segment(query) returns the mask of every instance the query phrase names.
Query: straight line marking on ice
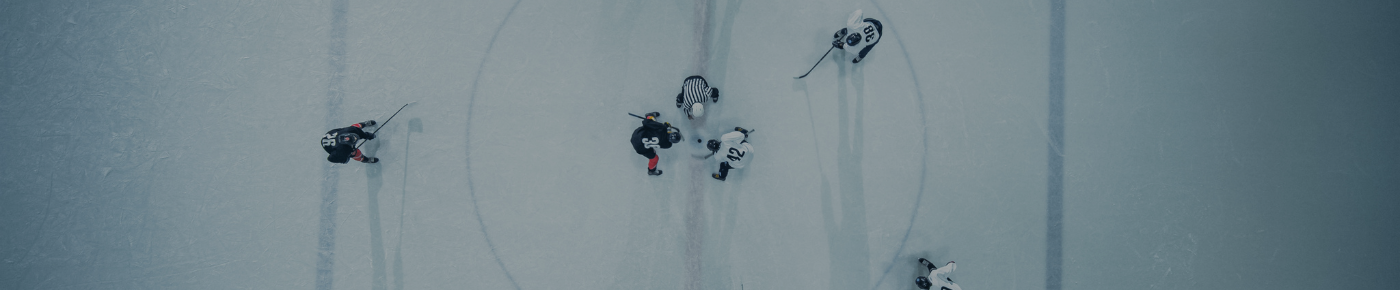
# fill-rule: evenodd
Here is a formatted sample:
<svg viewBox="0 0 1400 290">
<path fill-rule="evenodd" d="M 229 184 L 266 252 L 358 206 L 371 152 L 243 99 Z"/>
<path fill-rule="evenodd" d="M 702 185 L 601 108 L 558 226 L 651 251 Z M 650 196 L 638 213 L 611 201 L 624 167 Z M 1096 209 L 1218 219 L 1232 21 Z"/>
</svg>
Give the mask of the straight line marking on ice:
<svg viewBox="0 0 1400 290">
<path fill-rule="evenodd" d="M 1046 280 L 1045 285 L 1047 290 L 1061 290 L 1062 271 L 1063 190 L 1064 124 L 1065 80 L 1065 0 L 1050 0 L 1050 22 L 1048 116 L 1048 124 L 1047 165 L 1048 169 L 1047 188 Z"/>
</svg>

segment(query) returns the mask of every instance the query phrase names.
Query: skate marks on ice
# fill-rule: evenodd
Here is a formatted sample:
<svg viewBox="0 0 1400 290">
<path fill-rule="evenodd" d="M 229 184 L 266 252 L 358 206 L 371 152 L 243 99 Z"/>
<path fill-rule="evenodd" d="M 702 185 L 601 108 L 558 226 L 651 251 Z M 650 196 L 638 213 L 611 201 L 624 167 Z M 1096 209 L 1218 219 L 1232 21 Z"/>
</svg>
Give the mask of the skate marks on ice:
<svg viewBox="0 0 1400 290">
<path fill-rule="evenodd" d="M 692 173 L 690 180 L 689 188 L 686 192 L 684 224 L 685 228 L 685 290 L 697 290 L 704 289 L 702 283 L 703 242 L 705 237 L 705 231 L 704 192 L 703 179 L 696 177 L 700 172 L 704 171 L 704 160 L 690 159 L 686 163 Z"/>
<path fill-rule="evenodd" d="M 371 251 L 370 260 L 372 267 L 372 290 L 385 290 L 387 277 L 385 269 L 384 256 L 383 233 L 381 225 L 379 194 L 383 187 L 382 163 L 365 164 L 367 188 L 367 212 Z M 382 142 L 386 142 L 388 138 L 378 138 L 366 143 L 369 149 L 364 153 L 368 156 L 378 156 L 377 152 Z"/>
<path fill-rule="evenodd" d="M 403 236 L 406 214 L 406 208 L 407 184 L 409 168 L 408 161 L 412 133 L 423 133 L 422 122 L 421 118 L 413 118 L 409 120 L 408 131 L 405 136 L 404 154 L 400 159 L 404 165 L 403 170 L 404 173 L 400 203 L 399 220 L 400 222 L 397 231 L 397 239 L 392 268 L 393 272 L 393 289 L 398 290 L 404 289 L 404 276 L 402 258 L 403 240 Z"/>
<path fill-rule="evenodd" d="M 902 256 L 917 218 L 926 187 L 929 150 L 927 109 L 924 104 L 925 96 L 922 91 L 919 77 L 911 58 L 909 52 L 898 33 L 898 26 L 892 16 L 884 11 L 880 5 L 879 1 L 871 0 L 872 4 L 880 14 L 885 17 L 885 26 L 889 31 L 888 35 L 895 40 L 909 70 L 910 76 L 913 82 L 913 88 L 916 95 L 920 117 L 919 130 L 921 134 L 923 144 L 920 164 L 919 185 L 908 225 L 896 251 L 885 269 L 871 289 L 878 289 L 896 265 L 910 265 L 902 260 Z"/>
<path fill-rule="evenodd" d="M 318 230 L 318 253 L 315 282 L 317 290 L 331 290 L 333 283 L 333 276 L 336 219 L 339 172 L 332 163 L 322 163 L 323 172 L 320 211 Z M 345 87 L 343 82 L 346 74 L 346 45 L 348 0 L 336 0 L 331 2 L 332 10 L 329 50 L 330 79 L 327 87 L 326 120 L 326 128 L 337 128 L 343 125 L 339 113 Z"/>
<path fill-rule="evenodd" d="M 468 186 L 468 191 L 472 205 L 473 212 L 479 225 L 484 239 L 493 257 L 505 276 L 510 282 L 514 289 L 521 290 L 520 286 L 502 260 L 490 236 L 489 231 L 482 216 L 472 177 L 471 156 L 471 149 L 469 145 L 472 141 L 470 125 L 467 125 L 464 133 L 466 141 L 463 147 L 466 152 L 465 169 L 465 179 Z M 473 105 L 479 89 L 479 83 L 485 65 L 490 58 L 491 53 L 501 32 L 520 4 L 520 0 L 516 0 L 508 10 L 490 39 L 479 63 L 472 81 L 466 109 L 468 124 L 474 124 L 472 118 L 476 115 L 473 110 Z"/>
<path fill-rule="evenodd" d="M 725 0 L 723 10 L 724 14 L 714 37 L 711 42 L 714 46 L 713 55 L 709 60 L 705 77 L 710 86 L 724 89 L 725 85 L 729 58 L 728 57 L 731 51 L 732 33 L 736 16 L 742 4 L 743 0 Z M 718 1 L 709 1 L 710 11 L 716 11 L 715 6 Z"/>
<path fill-rule="evenodd" d="M 1060 290 L 1063 272 L 1062 250 L 1063 206 L 1063 167 L 1065 79 L 1064 75 L 1065 41 L 1065 0 L 1051 0 L 1050 17 L 1049 73 L 1048 116 L 1047 126 L 1049 141 L 1047 145 L 1047 197 L 1046 272 L 1046 290 Z"/>
<path fill-rule="evenodd" d="M 848 73 L 847 64 L 838 60 L 837 88 L 836 95 L 838 119 L 837 172 L 839 189 L 833 193 L 829 184 L 824 177 L 821 197 L 823 224 L 828 237 L 830 264 L 829 285 L 834 289 L 860 289 L 868 287 L 870 278 L 869 227 L 867 223 L 863 170 L 864 144 L 864 74 L 857 68 Z M 848 96 L 847 82 L 854 87 L 855 97 Z"/>
<path fill-rule="evenodd" d="M 690 159 L 686 164 L 690 167 L 689 182 L 690 187 L 686 190 L 685 205 L 685 214 L 683 218 L 685 231 L 684 270 L 684 290 L 697 290 L 704 289 L 702 282 L 703 275 L 702 268 L 703 241 L 705 232 L 704 225 L 704 182 L 708 175 L 705 171 L 702 160 Z M 709 29 L 713 8 L 710 0 L 694 0 L 693 37 L 694 50 L 691 71 L 693 75 L 705 75 L 708 69 L 710 40 Z M 703 138 L 703 134 L 698 133 L 704 129 L 704 117 L 690 121 L 695 138 Z M 681 140 L 685 142 L 690 140 Z"/>
</svg>

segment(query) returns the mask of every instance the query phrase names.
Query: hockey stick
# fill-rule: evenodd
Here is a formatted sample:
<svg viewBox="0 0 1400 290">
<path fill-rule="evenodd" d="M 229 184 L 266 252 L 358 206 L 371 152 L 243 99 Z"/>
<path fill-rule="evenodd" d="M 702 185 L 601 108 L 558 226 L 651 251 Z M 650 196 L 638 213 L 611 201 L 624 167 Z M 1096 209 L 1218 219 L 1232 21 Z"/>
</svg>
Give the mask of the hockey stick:
<svg viewBox="0 0 1400 290">
<path fill-rule="evenodd" d="M 645 119 L 645 117 L 639 116 L 632 113 L 628 113 L 628 115 L 639 118 L 640 119 Z"/>
<path fill-rule="evenodd" d="M 375 131 L 370 134 L 375 136 L 379 130 L 383 128 L 383 126 L 387 124 L 400 112 L 410 104 L 417 103 L 414 101 L 404 105 L 399 109 L 390 117 L 383 123 L 379 124 L 379 127 Z M 360 140 L 362 141 L 353 148 L 358 149 L 362 144 L 363 146 L 365 140 Z"/>
<path fill-rule="evenodd" d="M 715 151 L 711 151 L 711 153 L 700 159 L 707 159 L 711 157 L 716 154 L 718 150 L 716 149 Z M 756 129 L 745 129 L 749 132 L 747 133 L 751 133 L 756 132 Z M 745 138 L 747 138 L 748 134 L 747 135 L 746 133 Z"/>
<path fill-rule="evenodd" d="M 811 69 L 810 68 L 808 72 L 803 74 L 802 76 L 794 77 L 794 79 L 800 79 L 804 78 L 812 72 L 816 66 L 818 66 L 823 59 L 836 47 L 832 46 L 822 57 Z"/>
</svg>

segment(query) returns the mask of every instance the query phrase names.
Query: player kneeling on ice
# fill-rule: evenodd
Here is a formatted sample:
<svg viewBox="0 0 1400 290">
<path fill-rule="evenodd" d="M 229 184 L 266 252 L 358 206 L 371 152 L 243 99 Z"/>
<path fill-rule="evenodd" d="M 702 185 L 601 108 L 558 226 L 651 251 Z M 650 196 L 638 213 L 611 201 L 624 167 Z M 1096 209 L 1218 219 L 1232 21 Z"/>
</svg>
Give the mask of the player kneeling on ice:
<svg viewBox="0 0 1400 290">
<path fill-rule="evenodd" d="M 949 278 L 946 276 L 956 268 L 955 262 L 950 261 L 941 269 L 936 267 L 926 259 L 920 258 L 919 263 L 926 267 L 930 273 L 926 276 L 917 277 L 915 281 L 918 288 L 929 290 L 961 290 L 961 288 Z"/>
<path fill-rule="evenodd" d="M 708 141 L 707 146 L 712 152 L 719 163 L 719 172 L 712 174 L 712 178 L 723 181 L 726 180 L 730 169 L 737 169 L 744 168 L 752 154 L 752 147 L 746 140 L 747 136 L 750 131 L 741 127 L 735 127 L 735 131 L 722 135 L 719 141 L 712 139 Z"/>
<path fill-rule="evenodd" d="M 842 49 L 847 53 L 857 56 L 851 61 L 858 64 L 880 40 L 882 33 L 882 25 L 880 21 L 872 18 L 863 18 L 863 11 L 858 9 L 852 13 L 847 22 L 847 27 L 837 31 L 834 35 L 833 46 L 838 49 Z"/>
<path fill-rule="evenodd" d="M 348 127 L 329 130 L 321 140 L 321 144 L 325 150 L 329 155 L 327 158 L 328 162 L 346 164 L 350 158 L 365 163 L 377 163 L 379 159 L 374 157 L 363 156 L 360 150 L 356 148 L 359 140 L 372 140 L 376 137 L 373 133 L 363 132 L 363 128 L 376 125 L 375 120 L 371 120 L 354 124 Z"/>
<path fill-rule="evenodd" d="M 674 142 L 679 142 L 681 138 L 679 131 L 673 129 L 668 122 L 664 123 L 655 120 L 660 114 L 657 112 L 650 112 L 643 118 L 641 126 L 634 130 L 631 138 L 631 142 L 636 152 L 641 155 L 649 159 L 648 166 L 648 175 L 661 175 L 662 171 L 656 168 L 660 157 L 656 154 L 655 148 L 667 149 L 671 147 Z"/>
<path fill-rule="evenodd" d="M 717 103 L 718 99 L 718 92 L 717 88 L 710 87 L 704 78 L 698 75 L 688 77 L 683 82 L 682 92 L 676 96 L 676 105 L 678 109 L 687 114 L 688 119 L 703 117 L 706 109 L 704 104 L 709 103 Z"/>
</svg>

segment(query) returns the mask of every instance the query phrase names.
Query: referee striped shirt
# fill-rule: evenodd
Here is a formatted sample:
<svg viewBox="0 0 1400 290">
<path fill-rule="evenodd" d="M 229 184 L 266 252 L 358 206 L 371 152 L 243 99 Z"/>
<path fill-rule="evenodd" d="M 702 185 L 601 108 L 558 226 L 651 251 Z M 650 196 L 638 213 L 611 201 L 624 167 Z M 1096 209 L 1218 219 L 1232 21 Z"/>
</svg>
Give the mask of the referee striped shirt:
<svg viewBox="0 0 1400 290">
<path fill-rule="evenodd" d="M 710 88 L 704 78 L 700 76 L 690 76 L 684 80 L 681 94 L 677 96 L 677 106 L 680 110 L 688 115 L 693 104 L 702 103 L 706 103 L 710 101 Z"/>
</svg>

